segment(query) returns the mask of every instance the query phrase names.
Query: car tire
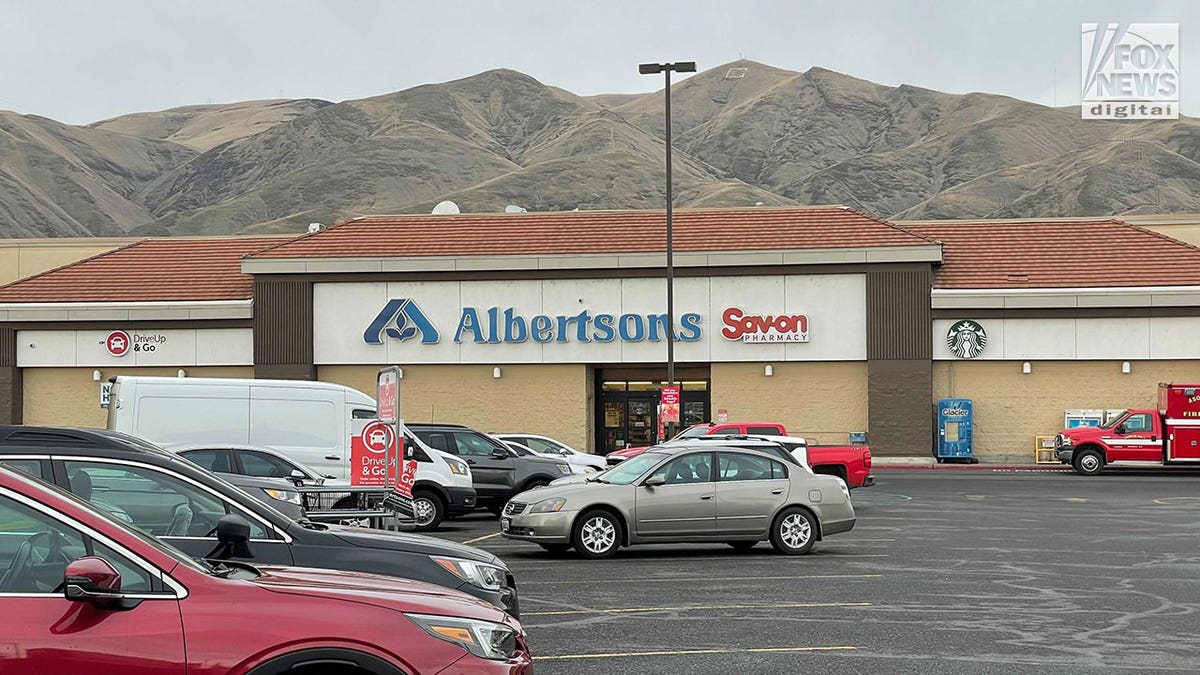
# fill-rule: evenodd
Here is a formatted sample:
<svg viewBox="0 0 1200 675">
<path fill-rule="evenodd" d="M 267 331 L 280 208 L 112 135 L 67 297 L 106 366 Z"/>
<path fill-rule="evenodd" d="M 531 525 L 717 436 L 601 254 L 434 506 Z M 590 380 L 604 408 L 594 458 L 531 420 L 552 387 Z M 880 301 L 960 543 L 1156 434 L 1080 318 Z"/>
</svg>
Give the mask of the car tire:
<svg viewBox="0 0 1200 675">
<path fill-rule="evenodd" d="M 810 552 L 817 538 L 817 522 L 813 515 L 805 509 L 797 507 L 792 507 L 785 510 L 778 515 L 772 525 L 771 534 L 771 543 L 777 552 L 788 555 L 801 555 Z"/>
<path fill-rule="evenodd" d="M 436 493 L 426 490 L 415 490 L 413 494 L 413 506 L 415 514 L 416 531 L 423 532 L 434 530 L 441 524 L 445 517 L 446 508 L 440 497 Z"/>
<path fill-rule="evenodd" d="M 726 543 L 730 546 L 737 552 L 747 552 L 753 549 L 759 542 L 755 541 L 731 541 Z"/>
<path fill-rule="evenodd" d="M 1074 470 L 1079 474 L 1089 476 L 1094 476 L 1100 474 L 1104 466 L 1104 462 L 1102 457 L 1099 452 L 1093 449 L 1084 449 L 1076 452 L 1073 458 L 1072 463 Z"/>
<path fill-rule="evenodd" d="M 577 519 L 572 529 L 572 545 L 582 557 L 590 559 L 600 559 L 612 557 L 620 546 L 623 539 L 623 531 L 620 521 L 610 511 L 594 510 L 585 513 Z"/>
<path fill-rule="evenodd" d="M 522 492 L 538 488 L 544 487 L 549 485 L 549 481 L 541 478 L 537 478 L 529 481 L 523 488 Z"/>
<path fill-rule="evenodd" d="M 557 555 L 561 555 L 569 551 L 570 545 L 566 544 L 561 544 L 539 543 L 538 545 L 545 551 L 551 554 Z"/>
</svg>

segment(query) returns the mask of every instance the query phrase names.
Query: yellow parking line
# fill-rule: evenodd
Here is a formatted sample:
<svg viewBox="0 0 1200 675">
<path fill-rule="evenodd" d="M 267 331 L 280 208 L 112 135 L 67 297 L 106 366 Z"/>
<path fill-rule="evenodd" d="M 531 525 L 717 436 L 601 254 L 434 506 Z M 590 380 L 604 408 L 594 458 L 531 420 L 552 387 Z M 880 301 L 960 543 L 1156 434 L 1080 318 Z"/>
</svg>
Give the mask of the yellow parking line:
<svg viewBox="0 0 1200 675">
<path fill-rule="evenodd" d="M 806 647 L 749 648 L 740 649 L 736 648 L 723 648 L 683 650 L 628 652 L 586 654 L 574 654 L 543 656 L 534 657 L 536 661 L 553 660 L 598 659 L 632 657 L 662 656 L 708 655 L 719 654 L 812 652 L 835 651 L 851 651 L 857 648 L 853 646 L 808 646 Z"/>
<path fill-rule="evenodd" d="M 715 610 L 766 609 L 805 608 L 850 607 L 859 607 L 872 606 L 870 602 L 810 602 L 806 603 L 787 603 L 760 605 L 743 604 L 739 605 L 717 605 L 695 606 L 621 608 L 601 609 L 565 610 L 531 612 L 525 611 L 521 613 L 522 618 L 534 616 L 555 616 L 579 614 L 615 614 L 672 611 Z"/>
<path fill-rule="evenodd" d="M 497 532 L 492 534 L 487 535 L 464 541 L 463 544 L 470 544 L 488 539 L 495 537 L 500 536 L 501 532 Z"/>
<path fill-rule="evenodd" d="M 579 585 L 643 582 L 656 583 L 710 581 L 715 577 L 710 576 L 671 577 L 667 578 L 647 577 L 631 579 L 597 579 L 558 581 L 524 581 L 521 586 L 540 585 L 570 584 Z M 849 575 L 812 575 L 768 576 L 722 577 L 721 581 L 790 580 L 817 579 L 833 579 L 882 578 L 881 574 L 853 574 Z"/>
</svg>

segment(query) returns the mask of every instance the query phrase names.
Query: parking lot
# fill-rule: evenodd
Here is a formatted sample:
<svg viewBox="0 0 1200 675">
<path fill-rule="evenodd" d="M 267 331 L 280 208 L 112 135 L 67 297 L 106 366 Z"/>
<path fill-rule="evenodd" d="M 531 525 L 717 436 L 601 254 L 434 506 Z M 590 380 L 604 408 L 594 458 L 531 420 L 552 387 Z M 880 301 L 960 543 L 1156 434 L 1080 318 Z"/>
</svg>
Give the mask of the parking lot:
<svg viewBox="0 0 1200 675">
<path fill-rule="evenodd" d="M 930 471 L 880 471 L 880 486 L 853 493 L 859 522 L 852 532 L 820 542 L 810 556 L 780 557 L 765 543 L 742 555 L 723 545 L 677 545 L 623 549 L 614 560 L 587 561 L 570 554 L 555 558 L 533 545 L 501 539 L 496 520 L 482 514 L 451 522 L 437 535 L 482 547 L 505 558 L 517 577 L 523 613 L 540 673 L 652 673 L 919 672 L 924 673 L 1091 672 L 1100 667 L 1140 672 L 1197 670 L 1200 647 L 1200 505 L 1195 474 L 1107 474 L 1093 478 L 1054 472 Z"/>
</svg>

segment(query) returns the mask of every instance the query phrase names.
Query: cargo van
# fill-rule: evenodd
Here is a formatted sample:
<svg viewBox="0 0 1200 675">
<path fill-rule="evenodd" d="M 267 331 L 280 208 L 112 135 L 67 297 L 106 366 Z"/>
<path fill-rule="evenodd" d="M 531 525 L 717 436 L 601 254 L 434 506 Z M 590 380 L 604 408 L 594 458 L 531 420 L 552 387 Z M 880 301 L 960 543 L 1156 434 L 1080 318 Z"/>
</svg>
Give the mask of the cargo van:
<svg viewBox="0 0 1200 675">
<path fill-rule="evenodd" d="M 320 473 L 342 479 L 349 479 L 352 441 L 376 416 L 376 402 L 364 393 L 341 385 L 315 381 L 121 376 L 113 379 L 106 428 L 140 437 L 163 446 L 202 443 L 246 444 L 271 447 Z M 408 433 L 405 444 L 413 447 L 418 466 L 413 492 L 418 512 L 418 529 L 433 529 L 448 515 L 459 515 L 474 510 L 476 497 L 469 467 L 455 456 L 430 448 Z"/>
</svg>

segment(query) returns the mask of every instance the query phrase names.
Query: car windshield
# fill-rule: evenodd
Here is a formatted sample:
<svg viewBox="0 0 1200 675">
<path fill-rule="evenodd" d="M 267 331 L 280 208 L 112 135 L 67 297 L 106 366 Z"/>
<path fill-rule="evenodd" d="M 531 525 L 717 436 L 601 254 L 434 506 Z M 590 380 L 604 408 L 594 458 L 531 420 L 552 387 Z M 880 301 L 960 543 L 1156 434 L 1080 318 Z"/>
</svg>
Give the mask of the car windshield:
<svg viewBox="0 0 1200 675">
<path fill-rule="evenodd" d="M 1128 411 L 1125 410 L 1114 416 L 1106 423 L 1100 425 L 1100 428 L 1106 429 L 1110 429 L 1116 426 L 1127 415 Z"/>
<path fill-rule="evenodd" d="M 672 440 L 683 438 L 693 438 L 708 435 L 710 427 L 709 425 L 694 425 L 689 427 L 678 434 Z"/>
<path fill-rule="evenodd" d="M 596 477 L 607 483 L 622 485 L 627 485 L 631 483 L 648 470 L 668 456 L 663 453 L 647 452 L 625 461 Z"/>
</svg>

